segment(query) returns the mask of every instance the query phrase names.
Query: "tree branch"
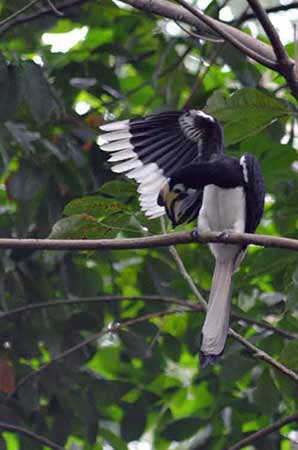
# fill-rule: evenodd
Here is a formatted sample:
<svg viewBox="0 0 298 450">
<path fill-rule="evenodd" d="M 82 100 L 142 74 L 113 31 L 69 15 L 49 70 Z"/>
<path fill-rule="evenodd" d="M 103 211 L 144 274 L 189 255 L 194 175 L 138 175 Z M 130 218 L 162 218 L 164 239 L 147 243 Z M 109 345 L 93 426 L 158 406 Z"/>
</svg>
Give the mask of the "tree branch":
<svg viewBox="0 0 298 450">
<path fill-rule="evenodd" d="M 191 290 L 199 301 L 202 306 L 205 310 L 207 307 L 207 303 L 201 294 L 194 282 L 192 278 L 186 269 L 182 259 L 181 258 L 178 252 L 174 246 L 170 246 L 169 251 L 173 258 L 177 266 L 180 273 L 184 279 L 185 279 Z M 161 228 L 163 233 L 165 234 L 166 232 L 166 226 L 164 217 L 161 217 Z"/>
<path fill-rule="evenodd" d="M 54 450 L 65 450 L 64 448 L 59 445 L 54 443 L 45 437 L 37 434 L 31 431 L 19 426 L 7 423 L 1 421 L 0 424 L 0 429 L 3 430 L 20 434 L 30 438 L 35 441 Z"/>
<path fill-rule="evenodd" d="M 127 301 L 138 301 L 170 304 L 193 310 L 197 312 L 203 312 L 204 310 L 203 305 L 191 303 L 185 299 L 180 299 L 175 297 L 155 295 L 132 296 L 112 295 L 102 295 L 100 296 L 88 297 L 73 299 L 63 299 L 46 302 L 31 303 L 2 313 L 0 313 L 0 322 L 2 321 L 14 320 L 14 318 L 27 313 L 33 313 L 38 310 L 65 306 L 80 305 L 98 303 L 120 302 Z M 298 334 L 292 333 L 270 324 L 264 321 L 249 318 L 232 312 L 232 319 L 239 321 L 245 322 L 248 324 L 255 325 L 263 329 L 267 329 L 284 338 L 289 339 L 298 339 Z"/>
<path fill-rule="evenodd" d="M 168 310 L 151 313 L 125 321 L 121 323 L 117 323 L 113 325 L 108 326 L 108 328 L 104 329 L 99 332 L 92 335 L 77 344 L 62 352 L 53 357 L 50 361 L 44 364 L 37 369 L 32 371 L 20 380 L 16 386 L 14 390 L 9 396 L 9 398 L 16 393 L 19 388 L 33 378 L 55 363 L 61 361 L 75 352 L 98 340 L 99 338 L 108 333 L 116 333 L 120 329 L 155 318 L 173 314 L 177 313 L 181 313 L 181 310 L 170 309 Z M 192 310 L 187 312 L 193 312 Z"/>
<path fill-rule="evenodd" d="M 271 47 L 241 31 L 229 25 L 212 18 L 206 16 L 202 13 L 195 10 L 198 14 L 194 15 L 194 13 L 186 10 L 185 9 L 166 0 L 121 0 L 124 2 L 136 8 L 155 14 L 175 20 L 190 24 L 198 29 L 200 35 L 207 33 L 208 37 L 214 30 L 218 36 L 220 29 L 220 36 L 224 34 L 226 39 L 230 42 L 230 37 L 236 45 L 244 46 L 249 52 L 251 49 L 251 57 L 267 67 L 276 69 L 276 60 L 275 55 Z"/>
<path fill-rule="evenodd" d="M 54 357 L 50 361 L 39 368 L 31 372 L 20 380 L 15 389 L 10 395 L 12 395 L 24 384 L 33 377 L 39 374 L 53 364 L 65 358 L 74 352 L 94 342 L 107 333 L 116 332 L 120 329 L 138 323 L 149 320 L 156 317 L 162 317 L 171 314 L 180 313 L 183 311 L 176 309 L 172 309 L 168 310 L 151 313 L 125 321 L 124 322 L 115 324 L 85 339 L 79 343 Z M 272 358 L 265 352 L 259 349 L 244 338 L 239 334 L 230 328 L 229 335 L 250 350 L 253 351 L 255 357 L 264 361 L 277 369 L 289 378 L 298 383 L 298 375 L 290 369 Z M 168 303 L 173 303 L 188 308 L 183 312 L 197 312 L 206 307 L 199 305 L 195 305 L 175 299 L 170 298 L 166 299 Z M 242 316 L 233 315 L 241 320 L 246 320 Z M 113 296 L 116 299 L 124 299 L 118 296 Z M 74 301 L 69 300 L 63 304 L 74 302 Z M 50 301 L 46 306 L 53 306 Z M 109 299 L 112 296 L 107 296 L 105 300 Z M 54 306 L 58 306 L 56 302 Z M 41 307 L 40 303 L 37 307 Z"/>
<path fill-rule="evenodd" d="M 1 36 L 10 29 L 15 27 L 19 25 L 26 24 L 33 21 L 48 15 L 58 15 L 53 9 L 51 3 L 48 7 L 40 10 L 34 13 L 24 15 L 22 10 L 18 10 L 14 15 L 10 16 L 6 19 L 5 18 L 2 24 L 0 21 L 0 34 Z M 70 9 L 74 6 L 79 5 L 86 3 L 91 0 L 67 0 L 59 5 L 59 12 Z M 29 5 L 26 5 L 26 10 Z"/>
<path fill-rule="evenodd" d="M 269 18 L 267 13 L 259 1 L 260 0 L 247 0 L 249 4 L 255 13 L 272 45 L 273 50 L 276 56 L 278 68 L 277 69 L 284 77 L 287 81 L 293 95 L 297 100 L 298 94 L 298 73 L 295 62 L 290 59 L 281 41 L 278 33 Z"/>
<path fill-rule="evenodd" d="M 287 11 L 293 9 L 298 8 L 298 1 L 292 1 L 292 3 L 283 5 L 279 5 L 272 7 L 266 9 L 267 14 L 272 13 L 277 13 L 283 11 Z M 241 19 L 240 23 L 242 23 L 248 20 L 254 19 L 258 18 L 257 17 L 255 13 L 246 13 Z"/>
<path fill-rule="evenodd" d="M 189 232 L 178 232 L 168 234 L 156 235 L 145 237 L 118 239 L 88 239 L 84 240 L 68 239 L 28 239 L 0 238 L 0 250 L 8 249 L 47 250 L 53 251 L 64 250 L 74 251 L 93 250 L 101 251 L 106 250 L 140 249 L 147 248 L 165 247 L 173 245 L 195 243 L 201 243 L 205 244 L 210 242 L 217 243 L 241 244 L 246 245 L 253 244 L 258 246 L 285 249 L 293 251 L 298 251 L 298 240 L 294 239 L 269 235 L 241 233 L 204 232 L 199 234 L 199 236 L 194 236 Z"/>
<path fill-rule="evenodd" d="M 184 0 L 176 0 L 177 2 L 189 11 L 195 16 L 202 21 L 214 31 L 239 50 L 244 54 L 259 62 L 267 67 L 272 69 L 277 70 L 275 58 L 269 59 L 261 55 L 257 52 L 249 45 L 241 41 L 230 32 L 230 30 L 226 30 L 225 27 L 226 25 L 202 13 L 199 9 L 195 8 Z"/>
<path fill-rule="evenodd" d="M 215 62 L 218 56 L 223 50 L 225 47 L 227 43 L 225 40 L 222 44 L 218 45 L 217 46 L 211 55 L 208 62 L 208 66 L 198 72 L 198 76 L 196 82 L 195 82 L 187 99 L 184 104 L 184 109 L 189 109 L 191 103 L 193 98 L 195 95 L 195 93 L 199 91 L 203 83 L 203 82 L 209 71 Z M 235 21 L 234 25 L 237 27 L 240 23 L 242 18 L 245 14 L 249 8 L 249 6 L 248 5 L 241 16 Z M 224 7 L 227 2 L 223 2 L 225 3 L 219 8 L 221 9 Z"/>
<path fill-rule="evenodd" d="M 81 304 L 104 303 L 130 301 L 138 301 L 170 304 L 183 307 L 183 308 L 192 309 L 198 311 L 202 311 L 202 308 L 198 305 L 191 304 L 187 300 L 179 299 L 175 297 L 169 297 L 167 296 L 163 297 L 159 295 L 127 296 L 117 295 L 103 295 L 101 296 L 87 297 L 75 299 L 68 299 L 54 300 L 46 302 L 33 303 L 10 310 L 6 312 L 0 313 L 0 321 L 12 320 L 16 317 L 27 313 L 31 313 L 38 310 L 58 307 L 63 306 L 69 306 Z M 246 320 L 245 318 L 241 317 L 240 320 Z M 256 325 L 263 326 L 259 323 L 256 323 Z"/>
<path fill-rule="evenodd" d="M 40 1 L 41 0 L 32 0 L 26 5 L 9 16 L 4 19 L 5 20 L 0 21 L 0 28 L 5 25 L 9 22 L 13 21 L 15 19 Z"/>
<path fill-rule="evenodd" d="M 270 365 L 274 367 L 288 377 L 297 383 L 298 383 L 298 374 L 286 366 L 285 366 L 274 359 L 268 354 L 262 350 L 261 350 L 252 344 L 246 339 L 236 332 L 231 328 L 229 328 L 229 335 L 253 352 L 255 357 L 262 360 L 266 362 Z M 193 280 L 191 276 L 187 271 L 182 261 L 181 260 L 182 266 L 178 265 L 180 272 L 184 278 L 188 283 L 192 291 L 194 292 L 201 304 L 205 311 L 207 308 L 207 303 L 202 297 L 200 293 L 197 289 Z M 163 232 L 165 227 L 163 223 Z M 175 261 L 176 259 L 175 255 L 174 257 Z M 195 286 L 195 289 L 192 287 Z"/>
<path fill-rule="evenodd" d="M 268 14 L 258 0 L 247 0 L 253 11 L 255 12 L 256 16 L 260 22 L 270 41 L 275 54 L 277 59 L 280 64 L 284 64 L 284 63 L 288 64 L 289 58 L 287 53 L 281 41 L 278 33 L 269 18 Z"/>
<path fill-rule="evenodd" d="M 253 352 L 255 358 L 262 360 L 266 362 L 275 368 L 289 378 L 298 383 L 298 374 L 294 371 L 286 366 L 277 361 L 268 354 L 262 350 L 252 344 L 246 339 L 241 336 L 241 335 L 230 328 L 229 331 L 229 335 L 239 342 L 243 344 L 245 347 Z"/>
<path fill-rule="evenodd" d="M 281 419 L 270 425 L 250 435 L 227 449 L 228 450 L 239 450 L 251 444 L 260 438 L 266 436 L 271 433 L 278 430 L 285 425 L 294 422 L 298 421 L 298 413 L 294 413 Z"/>
</svg>

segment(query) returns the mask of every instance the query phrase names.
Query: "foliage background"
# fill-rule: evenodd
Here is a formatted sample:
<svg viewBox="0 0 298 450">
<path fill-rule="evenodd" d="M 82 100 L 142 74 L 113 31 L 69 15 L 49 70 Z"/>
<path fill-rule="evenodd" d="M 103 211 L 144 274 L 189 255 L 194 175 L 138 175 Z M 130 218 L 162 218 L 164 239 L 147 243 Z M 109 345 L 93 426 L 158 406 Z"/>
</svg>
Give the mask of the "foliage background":
<svg viewBox="0 0 298 450">
<path fill-rule="evenodd" d="M 63 17 L 49 7 L 50 13 L 19 25 L 13 18 L 9 28 L 1 21 L 0 102 L 1 237 L 111 238 L 149 235 L 161 232 L 159 220 L 148 222 L 139 210 L 135 184 L 112 175 L 106 163 L 106 155 L 99 151 L 99 125 L 114 118 L 125 118 L 183 106 L 204 107 L 225 123 L 225 138 L 230 154 L 239 155 L 250 150 L 260 159 L 268 191 L 265 214 L 259 232 L 297 238 L 297 107 L 282 77 L 247 58 L 229 45 L 199 40 L 182 31 L 172 22 L 137 11 L 109 0 L 85 3 L 65 10 Z M 222 362 L 213 368 L 200 370 L 197 351 L 203 314 L 180 311 L 124 327 L 117 333 L 105 333 L 97 340 L 31 376 L 27 382 L 19 383 L 27 375 L 83 340 L 113 324 L 166 310 L 172 306 L 161 300 L 170 296 L 196 302 L 167 248 L 136 251 L 92 252 L 44 252 L 15 250 L 3 251 L 0 256 L 1 359 L 0 364 L 0 421 L 26 428 L 70 450 L 134 450 L 191 449 L 218 450 L 229 447 L 245 436 L 297 410 L 297 386 L 233 341 L 229 340 Z M 264 320 L 291 333 L 295 339 L 290 340 L 276 333 L 243 321 L 232 324 L 240 333 L 278 360 L 298 371 L 298 309 L 297 305 L 298 277 L 297 255 L 288 251 L 252 247 L 234 280 L 233 311 L 253 320 Z M 212 276 L 213 261 L 206 246 L 192 244 L 179 248 L 180 255 L 203 295 L 207 298 Z M 252 444 L 254 449 L 295 449 L 295 424 L 290 424 Z M 43 445 L 18 433 L 2 432 L 0 449 L 41 450 Z M 22 0 L 0 1 L 0 13 L 3 20 L 25 5 Z M 261 28 L 243 20 L 238 26 L 266 41 Z M 237 19 L 242 12 L 245 2 L 230 0 L 230 15 Z M 212 0 L 204 11 L 217 18 L 223 2 Z M 147 296 L 153 294 L 161 298 L 160 302 L 127 300 L 127 296 Z M 60 305 L 29 310 L 27 306 L 59 299 Z M 126 296 L 117 301 L 101 301 L 104 294 Z M 51 36 L 55 35 L 55 45 L 64 47 L 63 53 L 47 43 Z M 35 4 L 26 14 L 39 14 L 41 2 Z M 288 42 L 285 48 L 294 57 L 294 42 Z M 19 313 L 8 315 L 8 311 L 22 307 Z M 270 1 L 265 6 L 279 5 L 284 2 Z M 65 50 L 72 37 L 77 43 Z M 89 298 L 93 303 L 82 302 Z"/>
</svg>

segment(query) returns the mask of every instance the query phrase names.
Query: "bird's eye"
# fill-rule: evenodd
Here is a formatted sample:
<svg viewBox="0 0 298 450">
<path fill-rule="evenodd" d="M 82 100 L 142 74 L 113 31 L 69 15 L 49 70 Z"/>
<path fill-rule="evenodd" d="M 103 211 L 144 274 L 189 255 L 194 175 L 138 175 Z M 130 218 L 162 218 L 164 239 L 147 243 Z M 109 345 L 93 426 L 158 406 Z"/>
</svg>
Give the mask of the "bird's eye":
<svg viewBox="0 0 298 450">
<path fill-rule="evenodd" d="M 185 184 L 180 183 L 175 185 L 174 184 L 172 191 L 179 194 L 182 193 L 184 193 L 186 190 L 185 186 L 183 185 Z"/>
</svg>

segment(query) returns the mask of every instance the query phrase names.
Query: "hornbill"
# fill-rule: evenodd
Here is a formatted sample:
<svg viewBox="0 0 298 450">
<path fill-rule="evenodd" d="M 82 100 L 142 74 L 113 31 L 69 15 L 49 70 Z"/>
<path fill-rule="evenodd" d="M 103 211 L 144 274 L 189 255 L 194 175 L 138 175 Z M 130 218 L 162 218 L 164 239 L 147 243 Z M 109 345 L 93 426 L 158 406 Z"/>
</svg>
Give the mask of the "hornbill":
<svg viewBox="0 0 298 450">
<path fill-rule="evenodd" d="M 159 217 L 167 213 L 174 226 L 197 219 L 197 231 L 245 232 L 254 233 L 263 213 L 265 190 L 259 163 L 252 154 L 246 153 L 239 159 L 225 155 L 222 127 L 214 117 L 199 110 L 166 112 L 135 119 L 105 124 L 100 128 L 108 133 L 101 135 L 106 142 L 101 149 L 112 154 L 108 161 L 113 163 L 112 170 L 117 173 L 122 173 L 138 182 L 141 208 L 149 218 Z M 200 353 L 201 366 L 215 363 L 223 352 L 229 326 L 232 275 L 244 256 L 247 246 L 215 243 L 208 245 L 215 258 L 215 266 L 205 322 L 203 326 Z"/>
</svg>

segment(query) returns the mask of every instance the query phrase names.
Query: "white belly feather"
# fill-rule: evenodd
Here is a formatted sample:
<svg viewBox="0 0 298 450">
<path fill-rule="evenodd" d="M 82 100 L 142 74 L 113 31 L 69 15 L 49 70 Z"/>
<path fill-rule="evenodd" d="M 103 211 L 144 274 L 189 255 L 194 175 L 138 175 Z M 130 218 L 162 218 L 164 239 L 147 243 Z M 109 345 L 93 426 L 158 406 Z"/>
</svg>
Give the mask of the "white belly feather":
<svg viewBox="0 0 298 450">
<path fill-rule="evenodd" d="M 201 207 L 198 219 L 198 232 L 211 231 L 224 231 L 245 232 L 246 206 L 244 188 L 238 187 L 230 189 L 226 189 L 213 185 L 209 185 L 204 188 L 202 207 Z M 210 244 L 210 248 L 215 257 L 219 256 L 219 252 L 216 250 L 221 250 L 220 255 L 222 257 L 229 257 L 240 252 L 238 246 L 222 244 Z"/>
</svg>

